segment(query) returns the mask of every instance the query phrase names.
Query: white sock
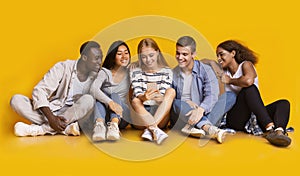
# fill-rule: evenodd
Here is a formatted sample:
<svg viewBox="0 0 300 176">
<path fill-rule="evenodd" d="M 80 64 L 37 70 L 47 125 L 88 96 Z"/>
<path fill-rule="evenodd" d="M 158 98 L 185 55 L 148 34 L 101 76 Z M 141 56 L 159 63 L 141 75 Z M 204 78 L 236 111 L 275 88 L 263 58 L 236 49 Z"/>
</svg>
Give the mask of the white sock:
<svg viewBox="0 0 300 176">
<path fill-rule="evenodd" d="M 268 131 L 274 128 L 274 125 L 269 126 L 267 129 L 266 127 L 266 131 Z"/>
<path fill-rule="evenodd" d="M 280 130 L 280 131 L 284 132 L 284 129 L 281 127 L 279 127 L 274 130 L 276 131 Z"/>
</svg>

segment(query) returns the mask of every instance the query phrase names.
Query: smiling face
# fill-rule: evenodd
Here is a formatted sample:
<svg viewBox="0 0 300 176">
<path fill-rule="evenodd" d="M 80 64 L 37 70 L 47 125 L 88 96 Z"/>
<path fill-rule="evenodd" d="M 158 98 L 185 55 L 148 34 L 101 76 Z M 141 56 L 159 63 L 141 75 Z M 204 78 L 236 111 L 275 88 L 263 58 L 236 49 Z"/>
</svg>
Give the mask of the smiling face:
<svg viewBox="0 0 300 176">
<path fill-rule="evenodd" d="M 228 68 L 231 63 L 234 62 L 235 62 L 234 55 L 235 57 L 235 51 L 230 52 L 220 47 L 218 47 L 216 51 L 217 56 L 218 60 L 218 61 L 220 64 L 222 68 Z"/>
<path fill-rule="evenodd" d="M 100 70 L 100 66 L 102 61 L 102 56 L 103 58 L 102 52 L 100 48 L 91 48 L 87 55 L 88 56 L 84 56 L 86 60 L 86 64 L 88 69 L 92 71 L 97 72 Z"/>
<path fill-rule="evenodd" d="M 195 51 L 194 53 L 192 53 L 191 48 L 190 46 L 185 46 L 187 47 L 178 46 L 177 44 L 176 49 L 176 59 L 178 63 L 178 66 L 183 69 L 187 69 L 191 70 L 193 67 L 194 59 L 195 55 Z"/>
<path fill-rule="evenodd" d="M 140 58 L 143 64 L 146 68 L 147 69 L 156 70 L 158 67 L 158 63 L 157 63 L 159 52 L 157 51 L 151 47 L 142 47 L 140 55 Z"/>
<path fill-rule="evenodd" d="M 119 45 L 115 58 L 115 66 L 120 67 L 125 67 L 129 64 L 130 56 L 129 52 L 126 46 L 122 45 L 120 47 Z"/>
</svg>

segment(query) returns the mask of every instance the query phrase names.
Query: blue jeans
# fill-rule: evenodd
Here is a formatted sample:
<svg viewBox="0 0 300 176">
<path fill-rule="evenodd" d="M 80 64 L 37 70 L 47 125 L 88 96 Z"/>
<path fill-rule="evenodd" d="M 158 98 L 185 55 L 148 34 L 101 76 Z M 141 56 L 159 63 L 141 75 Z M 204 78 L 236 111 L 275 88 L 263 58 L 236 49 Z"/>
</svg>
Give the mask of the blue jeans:
<svg viewBox="0 0 300 176">
<path fill-rule="evenodd" d="M 171 126 L 174 126 L 176 122 L 176 126 L 179 128 L 182 128 L 184 125 L 188 123 L 188 119 L 190 119 L 184 114 L 186 114 L 192 110 L 194 109 L 189 105 L 189 104 L 184 101 L 178 100 L 180 99 L 175 99 L 173 102 L 171 115 L 170 119 L 171 123 Z M 202 125 L 207 124 L 211 124 L 211 123 L 206 116 L 203 116 L 199 122 L 197 123 Z M 177 120 L 179 119 L 180 121 Z"/>
<path fill-rule="evenodd" d="M 236 99 L 236 95 L 232 92 L 226 92 L 220 96 L 218 100 L 209 114 L 205 114 L 202 118 L 196 125 L 198 128 L 202 128 L 202 126 L 207 124 L 210 125 L 218 126 L 224 114 L 230 110 L 235 103 Z M 181 128 L 182 127 L 188 122 L 188 118 L 184 115 L 190 111 L 194 109 L 190 107 L 190 105 L 185 102 L 178 99 L 175 99 L 171 110 L 171 116 L 170 118 L 171 126 L 174 126 L 176 123 L 176 126 Z M 182 121 L 178 121 L 179 118 Z"/>
<path fill-rule="evenodd" d="M 215 126 L 219 126 L 223 117 L 234 105 L 236 101 L 237 96 L 234 92 L 228 91 L 227 91 L 220 96 L 218 100 L 214 106 L 212 110 L 207 116 L 207 117 L 211 123 Z"/>
<path fill-rule="evenodd" d="M 123 113 L 122 114 L 123 118 L 122 118 L 114 112 L 107 108 L 106 105 L 98 101 L 96 101 L 96 106 L 94 112 L 94 120 L 95 122 L 96 118 L 101 118 L 106 121 L 106 122 L 111 121 L 112 118 L 118 118 L 120 122 L 119 124 L 119 128 L 124 128 L 131 122 L 130 117 L 130 111 L 127 104 L 124 102 L 122 100 L 118 94 L 112 93 L 110 96 L 111 99 L 115 102 L 122 106 L 123 109 Z"/>
</svg>

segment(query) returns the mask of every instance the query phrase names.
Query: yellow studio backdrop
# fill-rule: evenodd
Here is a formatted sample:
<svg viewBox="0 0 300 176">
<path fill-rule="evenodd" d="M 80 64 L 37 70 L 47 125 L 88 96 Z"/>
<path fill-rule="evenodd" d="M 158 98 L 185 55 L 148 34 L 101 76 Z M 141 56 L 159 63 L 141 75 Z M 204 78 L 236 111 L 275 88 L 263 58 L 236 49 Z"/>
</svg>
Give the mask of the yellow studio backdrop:
<svg viewBox="0 0 300 176">
<path fill-rule="evenodd" d="M 29 1 L 7 1 L 1 2 L 0 10 L 1 26 L 1 61 L 0 70 L 1 74 L 0 83 L 0 151 L 2 174 L 17 175 L 113 175 L 121 174 L 132 175 L 190 175 L 211 174 L 234 175 L 273 174 L 277 175 L 299 173 L 296 163 L 300 160 L 299 132 L 300 100 L 300 80 L 298 76 L 300 62 L 298 57 L 299 29 L 299 3 L 295 0 L 265 2 L 260 0 L 244 1 L 237 0 L 219 1 L 185 0 L 156 0 L 148 1 L 144 0 L 110 1 L 89 0 L 81 1 Z M 281 98 L 288 99 L 291 103 L 291 113 L 289 126 L 295 127 L 295 132 L 290 134 L 293 141 L 289 148 L 277 148 L 266 143 L 264 139 L 258 137 L 247 135 L 228 137 L 223 145 L 218 145 L 212 141 L 207 146 L 199 147 L 196 139 L 188 139 L 176 149 L 165 156 L 152 160 L 136 162 L 117 159 L 106 154 L 99 150 L 83 137 L 49 136 L 21 138 L 15 137 L 13 133 L 13 124 L 23 119 L 12 111 L 9 105 L 9 101 L 12 95 L 19 93 L 30 96 L 33 87 L 54 63 L 67 59 L 78 59 L 80 45 L 85 41 L 91 39 L 107 27 L 122 20 L 145 15 L 152 15 L 169 17 L 183 22 L 191 26 L 204 36 L 210 44 L 213 51 L 220 42 L 229 39 L 236 39 L 241 41 L 259 54 L 259 62 L 257 66 L 260 82 L 260 88 L 263 99 L 266 104 Z M 103 48 L 107 48 L 112 41 L 99 41 Z M 165 50 L 171 53 L 174 46 L 169 46 L 162 44 Z M 136 54 L 136 44 L 129 47 Z M 170 28 L 170 34 L 175 29 Z M 200 57 L 202 51 L 198 51 Z M 184 36 L 186 31 L 182 31 Z"/>
</svg>

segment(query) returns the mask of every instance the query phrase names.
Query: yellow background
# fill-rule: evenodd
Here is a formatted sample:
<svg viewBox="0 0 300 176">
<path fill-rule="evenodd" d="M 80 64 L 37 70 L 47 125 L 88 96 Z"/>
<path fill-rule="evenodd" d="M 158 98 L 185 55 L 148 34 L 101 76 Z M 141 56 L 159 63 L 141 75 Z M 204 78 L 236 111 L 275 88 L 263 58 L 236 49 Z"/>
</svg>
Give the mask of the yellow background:
<svg viewBox="0 0 300 176">
<path fill-rule="evenodd" d="M 232 0 L 212 1 L 204 0 L 174 0 L 170 1 L 158 0 L 128 0 L 102 1 L 98 0 L 70 1 L 55 0 L 49 1 L 2 1 L 0 7 L 1 29 L 0 38 L 1 42 L 0 89 L 0 146 L 1 172 L 11 175 L 112 175 L 122 174 L 139 175 L 164 175 L 168 174 L 185 175 L 216 174 L 236 175 L 240 173 L 251 175 L 257 173 L 283 175 L 300 172 L 296 165 L 299 161 L 300 152 L 298 131 L 300 126 L 299 88 L 300 80 L 298 76 L 300 63 L 298 55 L 299 33 L 299 5 L 296 0 L 270 1 L 254 0 L 250 1 Z M 33 87 L 53 64 L 61 60 L 77 58 L 79 47 L 83 42 L 92 38 L 100 31 L 121 20 L 142 15 L 160 15 L 174 18 L 182 21 L 192 26 L 205 36 L 214 49 L 219 43 L 227 39 L 239 39 L 259 54 L 260 59 L 257 68 L 260 78 L 260 88 L 265 104 L 280 98 L 285 98 L 291 101 L 291 117 L 289 125 L 295 128 L 295 133 L 290 134 L 293 140 L 292 145 L 286 149 L 277 148 L 269 145 L 262 138 L 246 135 L 238 135 L 234 137 L 229 137 L 223 145 L 218 145 L 213 142 L 202 148 L 197 145 L 197 140 L 189 139 L 181 146 L 164 157 L 149 161 L 137 162 L 120 160 L 105 154 L 92 145 L 83 137 L 67 137 L 63 136 L 30 138 L 18 138 L 13 136 L 13 124 L 22 119 L 9 108 L 9 98 L 16 93 L 21 93 L 30 96 Z"/>
</svg>

